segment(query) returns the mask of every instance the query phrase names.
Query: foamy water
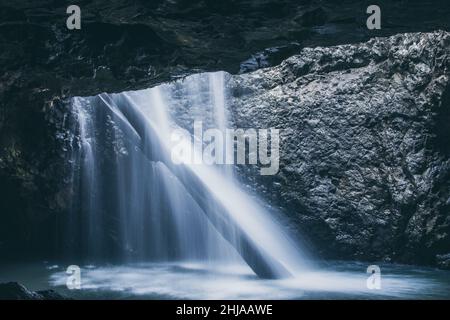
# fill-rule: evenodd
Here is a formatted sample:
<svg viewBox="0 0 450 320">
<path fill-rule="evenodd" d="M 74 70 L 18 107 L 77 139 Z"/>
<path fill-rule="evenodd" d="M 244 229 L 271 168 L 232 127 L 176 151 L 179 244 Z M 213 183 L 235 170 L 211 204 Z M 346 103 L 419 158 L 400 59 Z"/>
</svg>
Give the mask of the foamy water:
<svg viewBox="0 0 450 320">
<path fill-rule="evenodd" d="M 79 296 L 92 297 L 125 297 L 133 299 L 157 298 L 166 299 L 319 299 L 353 298 L 360 299 L 403 299 L 450 298 L 450 272 L 393 265 L 382 266 L 381 289 L 367 289 L 366 282 L 368 275 L 366 269 L 367 265 L 360 263 L 334 263 L 312 272 L 306 272 L 292 279 L 274 280 L 259 280 L 250 269 L 242 265 L 217 265 L 194 263 L 180 263 L 176 264 L 140 264 L 125 266 L 93 267 L 82 270 L 82 289 L 75 294 Z M 51 275 L 49 282 L 52 286 L 63 288 L 67 279 L 65 272 L 56 272 Z"/>
</svg>

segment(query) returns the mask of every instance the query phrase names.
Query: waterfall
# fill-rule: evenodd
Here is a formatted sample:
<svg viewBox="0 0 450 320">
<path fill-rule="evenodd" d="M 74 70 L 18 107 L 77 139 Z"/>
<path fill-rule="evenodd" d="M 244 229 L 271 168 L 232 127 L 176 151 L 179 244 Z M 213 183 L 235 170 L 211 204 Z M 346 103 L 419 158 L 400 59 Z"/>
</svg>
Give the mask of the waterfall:
<svg viewBox="0 0 450 320">
<path fill-rule="evenodd" d="M 72 101 L 73 110 L 78 123 L 79 151 L 74 157 L 78 170 L 78 193 L 79 207 L 68 234 L 76 238 L 70 241 L 78 252 L 89 261 L 99 261 L 113 258 L 123 263 L 135 261 L 188 261 L 217 262 L 233 264 L 248 264 L 260 277 L 275 278 L 294 275 L 307 268 L 308 264 L 304 254 L 286 232 L 260 203 L 262 200 L 246 193 L 236 179 L 231 165 L 222 165 L 174 164 L 169 155 L 172 145 L 171 134 L 175 128 L 183 128 L 191 132 L 193 120 L 201 120 L 206 126 L 224 131 L 230 124 L 230 114 L 227 103 L 227 90 L 226 85 L 229 75 L 223 72 L 195 74 L 182 80 L 145 90 L 115 94 L 102 94 L 91 97 L 75 97 Z"/>
</svg>

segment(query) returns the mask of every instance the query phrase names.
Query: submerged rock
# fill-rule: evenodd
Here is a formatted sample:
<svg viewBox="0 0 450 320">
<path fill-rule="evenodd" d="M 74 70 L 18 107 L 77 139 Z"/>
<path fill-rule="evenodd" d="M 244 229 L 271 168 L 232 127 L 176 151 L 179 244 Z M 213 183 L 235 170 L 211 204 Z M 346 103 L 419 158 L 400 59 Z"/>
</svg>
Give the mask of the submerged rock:
<svg viewBox="0 0 450 320">
<path fill-rule="evenodd" d="M 237 127 L 267 128 L 272 127 L 281 129 L 281 154 L 279 175 L 263 177 L 248 167 L 241 167 L 243 175 L 255 187 L 269 195 L 274 203 L 284 208 L 321 255 L 328 257 L 435 264 L 435 255 L 450 252 L 450 132 L 448 124 L 450 120 L 450 34 L 441 30 L 431 33 L 400 34 L 387 38 L 375 38 L 365 43 L 324 48 L 307 48 L 277 66 L 230 78 L 234 122 Z"/>
<path fill-rule="evenodd" d="M 67 299 L 67 298 L 59 294 L 53 290 L 38 291 L 34 292 L 29 290 L 22 285 L 16 282 L 9 282 L 7 283 L 0 283 L 0 300 L 63 300 Z"/>
</svg>

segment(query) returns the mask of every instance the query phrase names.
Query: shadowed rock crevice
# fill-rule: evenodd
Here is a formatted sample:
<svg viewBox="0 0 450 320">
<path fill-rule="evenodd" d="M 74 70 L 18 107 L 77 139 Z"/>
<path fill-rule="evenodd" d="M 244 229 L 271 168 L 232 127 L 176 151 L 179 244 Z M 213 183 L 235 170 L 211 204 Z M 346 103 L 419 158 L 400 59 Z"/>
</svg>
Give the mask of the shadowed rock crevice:
<svg viewBox="0 0 450 320">
<path fill-rule="evenodd" d="M 450 86 L 446 88 L 446 89 L 443 95 L 439 110 L 437 110 L 435 117 L 435 125 L 434 129 L 435 135 L 432 140 L 432 143 L 437 151 L 443 154 L 443 156 L 448 157 L 450 156 L 450 95 Z"/>
</svg>

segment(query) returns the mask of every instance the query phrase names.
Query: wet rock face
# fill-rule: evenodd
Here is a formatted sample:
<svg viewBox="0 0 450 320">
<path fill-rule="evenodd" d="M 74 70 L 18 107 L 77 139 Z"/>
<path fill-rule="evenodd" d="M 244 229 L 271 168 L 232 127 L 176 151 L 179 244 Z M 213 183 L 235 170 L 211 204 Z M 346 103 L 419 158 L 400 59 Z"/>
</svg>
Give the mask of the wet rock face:
<svg viewBox="0 0 450 320">
<path fill-rule="evenodd" d="M 281 154 L 279 175 L 261 178 L 257 171 L 249 172 L 242 169 L 250 182 L 286 210 L 302 231 L 313 241 L 320 254 L 327 257 L 424 263 L 445 265 L 450 248 L 450 162 L 448 125 L 450 110 L 450 34 L 446 32 L 400 34 L 389 38 L 375 38 L 366 43 L 325 48 L 307 48 L 278 66 L 231 78 L 229 84 L 232 94 L 232 104 L 234 120 L 237 127 L 267 128 L 272 127 L 281 129 Z"/>
</svg>

